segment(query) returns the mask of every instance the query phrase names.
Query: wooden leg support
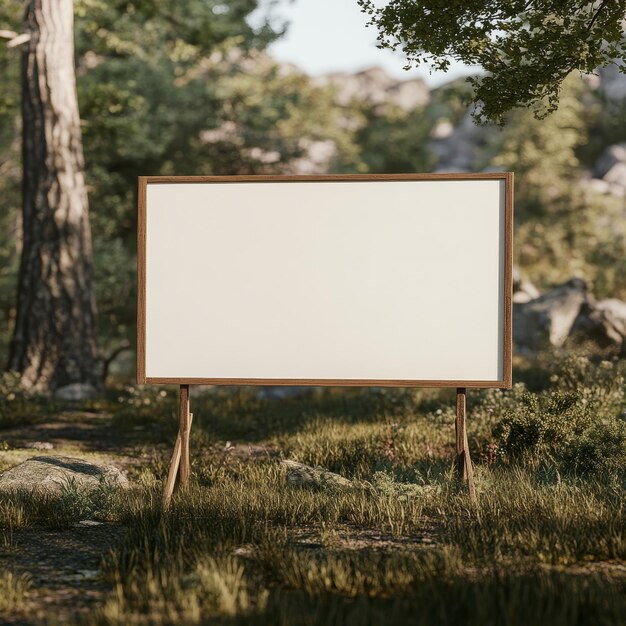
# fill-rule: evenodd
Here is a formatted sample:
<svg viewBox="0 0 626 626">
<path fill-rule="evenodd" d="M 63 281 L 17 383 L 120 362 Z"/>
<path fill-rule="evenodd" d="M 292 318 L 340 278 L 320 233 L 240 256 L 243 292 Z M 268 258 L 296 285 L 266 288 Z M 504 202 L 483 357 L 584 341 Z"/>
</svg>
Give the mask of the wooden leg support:
<svg viewBox="0 0 626 626">
<path fill-rule="evenodd" d="M 456 418 L 455 422 L 456 438 L 456 470 L 458 479 L 463 482 L 468 484 L 470 497 L 472 501 L 476 501 L 473 467 L 470 455 L 468 441 L 466 425 L 466 388 L 457 388 L 456 395 Z"/>
<path fill-rule="evenodd" d="M 189 487 L 190 469 L 189 442 L 190 430 L 193 416 L 189 410 L 189 385 L 181 385 L 179 395 L 179 428 L 171 460 L 167 479 L 165 484 L 163 496 L 163 508 L 168 509 L 176 484 L 181 489 L 185 490 Z"/>
</svg>

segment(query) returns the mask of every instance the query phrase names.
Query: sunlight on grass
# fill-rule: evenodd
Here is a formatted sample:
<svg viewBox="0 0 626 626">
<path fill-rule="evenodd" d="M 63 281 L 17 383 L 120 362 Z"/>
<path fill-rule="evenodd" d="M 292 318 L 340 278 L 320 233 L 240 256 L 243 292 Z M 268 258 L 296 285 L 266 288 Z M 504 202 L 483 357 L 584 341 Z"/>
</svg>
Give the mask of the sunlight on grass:
<svg viewBox="0 0 626 626">
<path fill-rule="evenodd" d="M 68 528 L 78 519 L 97 519 L 121 523 L 126 529 L 120 544 L 103 558 L 102 575 L 111 589 L 103 606 L 76 622 L 94 625 L 200 623 L 323 626 L 328 624 L 417 625 L 498 624 L 517 626 L 617 625 L 626 610 L 624 470 L 625 439 L 623 375 L 615 363 L 594 366 L 579 362 L 555 362 L 550 387 L 531 393 L 522 384 L 507 392 L 475 392 L 470 405 L 470 444 L 476 460 L 477 503 L 471 502 L 453 475 L 453 416 L 449 391 L 377 390 L 313 390 L 303 396 L 277 401 L 262 399 L 250 389 L 217 390 L 193 399 L 194 425 L 192 440 L 194 478 L 189 492 L 176 495 L 168 512 L 162 511 L 160 477 L 164 476 L 176 422 L 174 397 L 166 390 L 124 391 L 116 401 L 122 405 L 113 427 L 122 433 L 148 430 L 156 444 L 130 490 L 117 493 L 106 489 L 83 495 L 68 484 L 58 496 L 17 493 L 0 495 L 0 521 L 11 551 L 12 534 L 25 527 Z M 350 480 L 342 486 L 323 481 L 299 485 L 288 480 L 285 457 L 339 473 Z M 580 448 L 567 427 L 568 420 L 586 446 Z M 580 463 L 587 451 L 594 456 L 594 463 Z M 254 444 L 261 454 L 245 452 Z"/>
</svg>

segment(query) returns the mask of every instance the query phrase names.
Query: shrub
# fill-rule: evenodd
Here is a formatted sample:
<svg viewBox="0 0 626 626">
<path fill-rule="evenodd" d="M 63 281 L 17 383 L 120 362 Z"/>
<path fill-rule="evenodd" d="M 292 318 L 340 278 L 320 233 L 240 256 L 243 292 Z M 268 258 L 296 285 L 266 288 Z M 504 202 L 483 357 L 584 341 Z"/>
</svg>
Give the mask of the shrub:
<svg viewBox="0 0 626 626">
<path fill-rule="evenodd" d="M 623 472 L 626 467 L 626 422 L 614 420 L 607 423 L 598 423 L 570 443 L 563 453 L 563 463 L 566 468 L 577 473 L 585 474 L 598 473 L 603 473 L 607 474 Z"/>
<path fill-rule="evenodd" d="M 624 404 L 624 388 L 623 365 L 617 362 L 603 362 L 597 365 L 582 357 L 570 356 L 557 363 L 552 377 L 553 389 L 536 394 L 525 391 L 519 396 L 519 401 L 505 411 L 501 419 L 495 423 L 493 432 L 501 452 L 507 460 L 519 460 L 533 464 L 550 462 L 563 471 L 579 474 L 623 471 L 626 465 L 626 426 L 620 414 Z"/>
<path fill-rule="evenodd" d="M 0 428 L 9 428 L 13 426 L 36 422 L 49 411 L 55 408 L 48 398 L 31 395 L 21 386 L 19 374 L 15 372 L 0 373 Z"/>
</svg>

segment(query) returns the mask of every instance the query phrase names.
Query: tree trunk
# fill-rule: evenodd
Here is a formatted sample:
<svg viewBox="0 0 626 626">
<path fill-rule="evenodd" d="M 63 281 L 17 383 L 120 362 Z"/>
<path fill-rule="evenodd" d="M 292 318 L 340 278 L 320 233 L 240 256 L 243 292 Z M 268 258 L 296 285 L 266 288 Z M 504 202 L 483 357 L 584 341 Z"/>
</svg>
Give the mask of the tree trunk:
<svg viewBox="0 0 626 626">
<path fill-rule="evenodd" d="M 10 351 L 9 369 L 20 372 L 24 386 L 41 391 L 51 390 L 72 383 L 100 384 L 99 367 L 95 337 L 95 304 L 92 286 L 92 250 L 74 67 L 73 0 L 26 0 L 25 31 L 31 38 L 24 46 L 22 61 L 23 173 L 23 244 L 19 276 L 16 323 Z"/>
</svg>

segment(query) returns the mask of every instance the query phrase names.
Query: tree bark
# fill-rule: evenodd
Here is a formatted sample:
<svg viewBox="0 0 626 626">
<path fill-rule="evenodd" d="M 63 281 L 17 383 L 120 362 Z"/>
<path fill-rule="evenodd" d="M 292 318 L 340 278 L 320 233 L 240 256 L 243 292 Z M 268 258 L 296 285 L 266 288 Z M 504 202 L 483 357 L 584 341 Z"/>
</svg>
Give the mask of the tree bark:
<svg viewBox="0 0 626 626">
<path fill-rule="evenodd" d="M 31 38 L 24 46 L 22 60 L 23 173 L 23 244 L 19 276 L 16 320 L 9 358 L 9 369 L 20 372 L 24 386 L 41 391 L 52 390 L 71 383 L 100 384 L 99 367 L 95 336 L 95 304 L 92 286 L 92 248 L 74 67 L 73 0 L 26 0 L 25 31 Z"/>
</svg>

